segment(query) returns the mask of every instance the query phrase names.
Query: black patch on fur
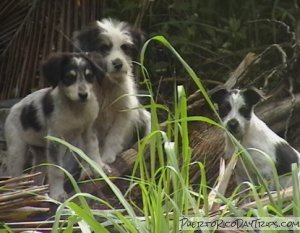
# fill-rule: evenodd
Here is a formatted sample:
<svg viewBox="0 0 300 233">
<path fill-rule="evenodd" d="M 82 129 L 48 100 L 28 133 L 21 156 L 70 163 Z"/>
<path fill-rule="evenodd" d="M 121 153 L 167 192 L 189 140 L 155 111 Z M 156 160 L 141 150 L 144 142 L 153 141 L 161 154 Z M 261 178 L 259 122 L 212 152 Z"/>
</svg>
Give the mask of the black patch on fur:
<svg viewBox="0 0 300 233">
<path fill-rule="evenodd" d="M 43 98 L 42 101 L 42 106 L 43 112 L 46 117 L 49 117 L 54 110 L 54 103 L 49 91 Z"/>
<path fill-rule="evenodd" d="M 239 109 L 239 112 L 245 119 L 250 120 L 253 107 L 254 106 L 245 105 L 243 106 Z"/>
<path fill-rule="evenodd" d="M 226 117 L 231 110 L 232 108 L 229 102 L 227 101 L 223 102 L 218 105 L 219 114 L 222 119 Z"/>
<path fill-rule="evenodd" d="M 251 107 L 257 104 L 262 98 L 262 97 L 258 92 L 257 90 L 253 89 L 247 89 L 242 91 L 241 90 L 241 94 L 244 98 L 246 105 L 250 106 Z"/>
<path fill-rule="evenodd" d="M 136 47 L 134 45 L 128 44 L 124 43 L 126 44 L 122 44 L 121 47 L 121 48 L 126 55 L 130 57 L 137 57 L 138 53 L 138 51 Z"/>
<path fill-rule="evenodd" d="M 56 87 L 61 80 L 64 73 L 64 68 L 65 70 L 66 66 L 70 60 L 74 55 L 75 54 L 69 53 L 57 53 L 55 54 L 50 56 L 46 61 L 42 63 L 41 70 L 43 75 L 51 85 L 51 86 Z"/>
<path fill-rule="evenodd" d="M 109 53 L 112 47 L 111 42 L 102 35 L 103 30 L 95 21 L 94 23 L 74 33 L 73 38 L 76 44 L 75 51 L 83 51 L 90 52 L 95 51 L 101 53 L 104 57 Z M 121 45 L 121 49 L 123 50 L 125 54 L 135 59 L 136 60 L 140 51 L 145 40 L 144 33 L 140 30 L 132 27 L 127 23 L 123 22 L 123 26 L 120 30 L 124 31 L 128 31 L 128 32 L 131 37 L 133 41 L 133 45 L 129 44 L 125 44 Z M 112 20 L 114 25 L 121 23 L 116 20 Z"/>
<path fill-rule="evenodd" d="M 140 30 L 135 28 L 131 28 L 130 31 L 134 46 L 130 47 L 131 56 L 136 59 L 137 59 L 139 53 L 145 40 L 145 38 L 144 33 Z"/>
<path fill-rule="evenodd" d="M 229 96 L 229 91 L 227 89 L 223 88 L 220 88 L 216 90 L 210 94 L 211 98 L 213 101 L 215 103 L 219 105 L 220 104 Z"/>
<path fill-rule="evenodd" d="M 286 143 L 280 143 L 275 146 L 276 163 L 276 168 L 279 176 L 280 175 L 281 175 L 291 172 L 291 164 L 294 163 L 298 163 L 298 157 L 296 153 L 290 145 Z"/>
<path fill-rule="evenodd" d="M 245 105 L 240 108 L 239 111 L 239 112 L 245 119 L 250 120 L 251 116 L 251 114 L 255 105 L 262 99 L 262 97 L 258 92 L 257 90 L 253 89 L 249 88 L 251 89 L 248 89 L 241 91 L 241 94 L 244 99 L 245 103 Z"/>
<path fill-rule="evenodd" d="M 94 23 L 79 31 L 75 32 L 74 33 L 73 38 L 75 42 L 76 45 L 75 50 L 81 52 L 81 51 L 90 52 L 95 51 L 104 50 L 107 48 L 104 46 L 110 46 L 108 45 L 104 45 L 101 38 L 101 33 L 102 31 L 95 21 Z"/>
<path fill-rule="evenodd" d="M 95 78 L 95 76 L 93 72 L 89 73 L 84 75 L 86 81 L 90 83 L 93 83 Z"/>
<path fill-rule="evenodd" d="M 70 86 L 74 84 L 75 82 L 76 84 L 77 76 L 79 74 L 73 75 L 67 73 L 63 73 L 61 77 L 61 82 L 66 86 Z M 68 67 L 70 71 L 73 68 L 69 67 Z M 63 67 L 66 69 L 67 69 L 67 67 Z M 76 68 L 75 69 L 76 71 Z"/>
<path fill-rule="evenodd" d="M 221 118 L 227 117 L 225 116 L 230 112 L 232 107 L 231 106 L 229 102 L 227 100 L 230 94 L 230 93 L 227 89 L 223 88 L 221 88 L 211 93 L 211 97 L 212 101 L 218 105 L 218 111 Z"/>
<path fill-rule="evenodd" d="M 140 49 L 142 46 L 145 40 L 144 32 L 143 32 L 140 30 L 135 28 L 131 28 L 130 31 L 133 41 L 134 44 Z"/>
<path fill-rule="evenodd" d="M 106 75 L 106 70 L 107 70 L 103 57 L 100 53 L 94 52 L 90 52 L 84 57 L 90 62 L 92 69 L 92 70 L 96 77 L 97 81 L 101 82 L 101 81 Z"/>
<path fill-rule="evenodd" d="M 110 41 L 105 43 L 105 42 L 102 41 L 101 38 L 100 38 L 97 44 L 96 43 L 94 49 L 90 50 L 93 51 L 95 51 L 100 53 L 104 56 L 107 56 L 110 52 L 113 46 L 111 42 Z"/>
<path fill-rule="evenodd" d="M 33 104 L 33 103 L 30 104 L 23 107 L 20 117 L 20 120 L 23 128 L 26 130 L 30 128 L 34 129 L 36 131 L 40 131 L 42 127 L 41 128 L 41 124 L 38 119 L 37 115 L 37 111 Z"/>
<path fill-rule="evenodd" d="M 94 75 L 103 77 L 104 70 L 103 66 L 103 58 L 99 55 L 102 59 L 101 62 L 97 59 L 97 69 L 94 62 L 90 61 L 92 60 L 88 58 L 90 56 L 85 53 L 57 53 L 49 57 L 49 59 L 45 61 L 42 65 L 42 71 L 43 75 L 49 82 L 54 88 L 60 83 L 66 86 L 72 85 L 76 82 L 78 78 L 85 78 L 87 81 L 92 83 L 94 80 Z M 81 58 L 85 63 L 78 65 L 74 60 L 74 58 Z M 86 75 L 86 69 L 89 69 L 94 73 Z M 74 75 L 70 72 L 71 70 L 75 71 L 77 75 Z"/>
<path fill-rule="evenodd" d="M 237 89 L 230 90 L 228 91 L 225 87 L 221 87 L 215 91 L 211 94 L 211 97 L 214 102 L 218 104 L 219 112 L 220 117 L 223 118 L 230 112 L 232 107 L 227 100 L 230 95 L 233 94 L 237 94 L 239 90 Z M 245 119 L 250 120 L 252 111 L 253 111 L 253 107 L 262 99 L 262 97 L 258 92 L 257 90 L 253 89 L 245 89 L 247 90 L 242 90 L 240 93 L 243 98 L 244 98 L 245 104 L 245 105 L 240 108 L 239 112 Z"/>
<path fill-rule="evenodd" d="M 101 35 L 102 31 L 103 31 L 101 27 L 95 22 L 95 23 L 86 27 L 79 31 L 75 32 L 73 37 L 76 45 L 76 51 L 95 52 L 101 53 L 102 57 L 108 55 L 113 46 L 111 42 L 108 38 L 104 38 L 104 35 Z"/>
</svg>

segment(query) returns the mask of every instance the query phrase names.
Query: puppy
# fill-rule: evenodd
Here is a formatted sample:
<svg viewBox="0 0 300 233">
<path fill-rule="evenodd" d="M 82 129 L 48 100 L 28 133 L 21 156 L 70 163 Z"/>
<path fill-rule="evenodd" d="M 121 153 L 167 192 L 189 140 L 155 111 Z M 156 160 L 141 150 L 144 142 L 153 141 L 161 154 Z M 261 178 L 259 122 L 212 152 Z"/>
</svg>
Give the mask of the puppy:
<svg viewBox="0 0 300 233">
<path fill-rule="evenodd" d="M 228 130 L 241 144 L 249 153 L 258 170 L 261 172 L 262 177 L 271 182 L 270 189 L 274 189 L 272 182 L 273 175 L 269 159 L 273 161 L 276 167 L 278 175 L 282 175 L 291 172 L 291 163 L 299 163 L 300 159 L 300 154 L 283 139 L 276 134 L 261 120 L 257 117 L 253 111 L 254 106 L 261 100 L 261 96 L 257 91 L 253 89 L 239 90 L 235 89 L 229 91 L 225 89 L 221 89 L 212 94 L 213 101 L 218 104 L 219 113 L 223 124 Z M 236 181 L 239 183 L 249 179 L 242 164 L 239 161 L 236 166 Z M 225 157 L 228 158 L 233 155 L 235 148 L 230 138 L 226 135 L 225 150 Z M 289 176 L 280 177 L 280 182 L 283 188 L 291 185 Z M 253 171 L 248 171 L 255 182 L 256 174 L 253 174 Z M 266 158 L 260 151 L 264 152 L 269 158 Z"/>
<path fill-rule="evenodd" d="M 76 47 L 82 51 L 95 51 L 101 54 L 104 58 L 105 64 L 107 68 L 108 77 L 103 79 L 100 84 L 95 86 L 95 90 L 100 108 L 99 114 L 95 124 L 99 141 L 101 155 L 104 162 L 111 163 L 115 161 L 117 155 L 136 141 L 137 135 L 141 138 L 145 136 L 150 130 L 150 113 L 141 107 L 137 96 L 137 91 L 132 70 L 132 62 L 137 56 L 143 40 L 141 32 L 135 30 L 127 23 L 111 19 L 103 19 L 102 21 L 98 21 L 86 28 L 74 33 L 74 39 Z"/>
<path fill-rule="evenodd" d="M 56 165 L 63 166 L 66 149 L 64 146 L 50 141 L 45 141 L 45 136 L 49 135 L 61 138 L 75 145 L 81 145 L 81 149 L 101 166 L 105 166 L 100 156 L 97 137 L 93 130 L 93 124 L 98 115 L 99 107 L 93 88 L 96 79 L 104 78 L 100 67 L 97 67 L 92 61 L 83 54 L 71 53 L 62 53 L 51 56 L 47 61 L 42 64 L 42 74 L 48 80 L 52 87 L 39 90 L 27 96 L 12 107 L 5 123 L 5 136 L 7 141 L 8 153 L 8 170 L 11 176 L 18 176 L 22 174 L 27 154 L 27 149 L 30 148 L 34 156 L 34 164 L 38 164 L 42 162 L 48 162 Z M 60 201 L 64 200 L 67 196 L 63 186 L 64 182 L 64 175 L 61 170 L 53 166 L 49 166 L 48 171 L 48 176 L 50 187 L 50 196 L 55 199 Z M 97 64 L 101 64 L 99 54 Z"/>
</svg>

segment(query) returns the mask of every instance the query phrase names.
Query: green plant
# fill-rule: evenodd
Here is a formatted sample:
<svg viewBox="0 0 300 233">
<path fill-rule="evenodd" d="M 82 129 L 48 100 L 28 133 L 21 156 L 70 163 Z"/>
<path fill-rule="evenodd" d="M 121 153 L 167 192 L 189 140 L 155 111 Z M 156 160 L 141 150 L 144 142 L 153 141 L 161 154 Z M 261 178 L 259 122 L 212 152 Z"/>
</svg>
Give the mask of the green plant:
<svg viewBox="0 0 300 233">
<path fill-rule="evenodd" d="M 221 127 L 218 123 L 204 116 L 187 116 L 186 95 L 183 86 L 175 86 L 177 94 L 174 98 L 175 106 L 173 113 L 168 107 L 155 103 L 153 97 L 149 94 L 150 102 L 150 107 L 152 118 L 152 129 L 150 134 L 139 142 L 136 162 L 130 179 L 130 185 L 126 194 L 122 194 L 118 188 L 103 171 L 100 167 L 79 149 L 57 138 L 48 137 L 48 139 L 63 144 L 76 153 L 82 159 L 89 163 L 99 174 L 102 179 L 106 182 L 122 205 L 123 209 L 116 209 L 104 200 L 86 193 L 81 193 L 74 179 L 68 174 L 77 193 L 58 208 L 56 215 L 56 222 L 53 227 L 53 232 L 61 232 L 59 220 L 63 214 L 67 216 L 65 223 L 66 229 L 62 232 L 72 232 L 73 227 L 76 223 L 86 232 L 179 232 L 179 220 L 180 216 L 210 217 L 215 210 L 219 216 L 233 216 L 238 217 L 247 216 L 266 217 L 285 216 L 290 215 L 299 216 L 299 168 L 293 167 L 294 196 L 296 197 L 293 202 L 289 202 L 290 194 L 283 194 L 277 186 L 277 193 L 271 193 L 262 179 L 262 187 L 255 187 L 251 182 L 245 182 L 239 185 L 229 196 L 225 196 L 222 184 L 228 182 L 231 176 L 232 170 L 238 158 L 241 156 L 246 168 L 253 167 L 259 174 L 250 157 L 233 137 L 232 139 L 239 148 L 226 168 L 221 169 L 218 182 L 212 187 L 207 186 L 205 171 L 205 164 L 198 162 L 192 162 L 188 133 L 188 122 L 196 121 Z M 180 62 L 191 78 L 195 83 L 213 111 L 217 112 L 199 78 L 191 68 L 165 38 L 157 35 L 146 42 L 141 53 L 141 62 L 143 66 L 146 49 L 151 41 L 158 41 L 168 48 Z M 198 189 L 193 189 L 190 184 L 189 170 L 192 166 L 198 166 L 201 172 L 201 179 Z M 246 185 L 249 189 L 248 197 L 256 201 L 243 208 L 239 205 L 240 193 Z M 85 199 L 90 199 L 106 205 L 110 213 L 91 210 Z M 137 188 L 141 194 L 141 203 L 135 203 L 129 198 L 131 191 Z M 163 127 L 158 121 L 157 114 L 159 110 L 167 111 L 168 118 Z M 144 82 L 148 85 L 147 72 L 143 67 Z M 277 181 L 278 177 L 274 166 L 274 176 Z M 143 155 L 149 152 L 149 160 Z M 79 203 L 73 202 L 79 197 Z M 151 85 L 149 89 L 151 94 Z"/>
</svg>

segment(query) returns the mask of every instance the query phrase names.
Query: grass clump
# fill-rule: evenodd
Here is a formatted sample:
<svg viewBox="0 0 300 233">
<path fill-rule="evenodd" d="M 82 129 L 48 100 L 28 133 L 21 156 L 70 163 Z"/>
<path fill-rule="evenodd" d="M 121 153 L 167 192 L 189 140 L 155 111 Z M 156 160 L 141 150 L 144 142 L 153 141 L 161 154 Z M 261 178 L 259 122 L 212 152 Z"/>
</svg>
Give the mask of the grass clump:
<svg viewBox="0 0 300 233">
<path fill-rule="evenodd" d="M 255 167 L 250 157 L 234 138 L 233 139 L 239 149 L 226 166 L 221 159 L 220 174 L 214 186 L 209 187 L 206 176 L 205 166 L 202 162 L 192 161 L 192 152 L 189 138 L 188 123 L 194 121 L 212 125 L 223 128 L 218 123 L 204 116 L 187 116 L 187 97 L 183 87 L 174 85 L 176 95 L 174 99 L 174 110 L 156 103 L 152 94 L 151 85 L 148 81 L 146 69 L 143 69 L 143 76 L 150 92 L 150 101 L 149 108 L 152 118 L 152 132 L 139 142 L 136 160 L 131 176 L 127 179 L 131 182 L 125 195 L 118 188 L 103 171 L 100 167 L 79 149 L 57 138 L 49 137 L 49 139 L 63 144 L 80 156 L 84 160 L 90 164 L 99 174 L 101 178 L 105 181 L 121 204 L 122 209 L 116 209 L 106 201 L 86 193 L 82 193 L 73 177 L 66 172 L 77 193 L 59 206 L 57 210 L 53 227 L 53 232 L 72 232 L 75 225 L 79 227 L 83 232 L 128 232 L 132 233 L 149 232 L 180 232 L 180 217 L 185 216 L 199 217 L 228 216 L 242 217 L 247 216 L 266 217 L 281 216 L 300 216 L 299 170 L 298 166 L 293 166 L 292 176 L 294 188 L 292 192 L 281 192 L 277 181 L 277 192 L 273 193 L 269 191 L 267 185 L 260 176 L 263 185 L 259 188 L 249 182 L 245 182 L 237 186 L 230 195 L 224 196 L 233 169 L 238 159 L 242 157 L 246 167 Z M 163 36 L 155 36 L 146 42 L 141 52 L 141 63 L 144 64 L 145 52 L 151 41 L 158 41 L 170 50 L 179 61 L 205 98 L 212 111 L 216 113 L 216 110 L 199 78 L 191 68 Z M 196 188 L 191 185 L 190 168 L 197 165 L 201 174 L 199 184 Z M 90 209 L 87 200 L 93 200 L 107 206 L 112 211 L 99 211 Z M 247 197 L 255 201 L 241 206 L 239 201 L 241 191 L 245 190 L 245 186 L 249 191 Z M 140 191 L 141 203 L 136 203 L 128 198 L 131 192 L 135 192 Z M 159 111 L 164 111 L 168 117 L 162 127 L 157 116 Z M 279 179 L 273 165 L 275 181 Z M 65 219 L 64 224 L 59 223 L 63 215 Z M 186 232 L 195 232 L 193 229 Z M 66 230 L 61 230 L 63 225 Z"/>
</svg>

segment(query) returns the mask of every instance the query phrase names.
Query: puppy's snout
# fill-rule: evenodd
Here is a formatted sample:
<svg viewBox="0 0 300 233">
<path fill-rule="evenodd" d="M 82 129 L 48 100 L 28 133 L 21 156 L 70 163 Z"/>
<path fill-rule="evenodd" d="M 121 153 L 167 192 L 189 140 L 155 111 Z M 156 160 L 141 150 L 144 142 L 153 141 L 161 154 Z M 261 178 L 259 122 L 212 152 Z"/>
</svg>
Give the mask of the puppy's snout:
<svg viewBox="0 0 300 233">
<path fill-rule="evenodd" d="M 232 133 L 237 133 L 239 128 L 239 124 L 237 120 L 235 119 L 230 119 L 232 120 L 228 121 L 227 126 L 228 130 Z"/>
<path fill-rule="evenodd" d="M 85 100 L 88 98 L 88 94 L 86 93 L 80 93 L 78 94 L 80 99 L 80 100 L 84 101 Z"/>
<path fill-rule="evenodd" d="M 113 59 L 112 64 L 113 66 L 116 71 L 118 71 L 122 69 L 123 65 L 122 61 L 120 61 L 122 60 L 118 58 L 114 60 Z"/>
</svg>

